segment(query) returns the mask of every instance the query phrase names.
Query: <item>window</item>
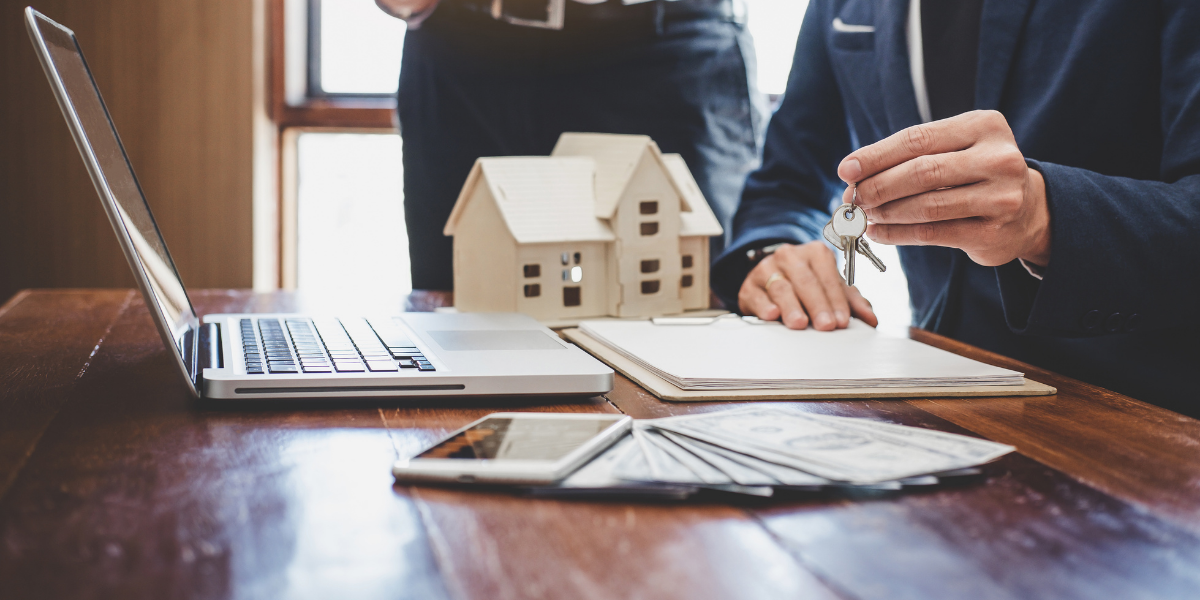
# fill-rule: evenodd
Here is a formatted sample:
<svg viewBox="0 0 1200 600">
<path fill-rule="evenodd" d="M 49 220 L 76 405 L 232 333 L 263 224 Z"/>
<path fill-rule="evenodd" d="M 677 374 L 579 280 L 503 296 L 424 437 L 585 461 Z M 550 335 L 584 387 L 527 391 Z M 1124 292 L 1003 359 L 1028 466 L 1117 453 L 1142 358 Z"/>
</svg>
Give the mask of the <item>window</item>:
<svg viewBox="0 0 1200 600">
<path fill-rule="evenodd" d="M 540 277 L 540 264 L 527 264 L 523 266 L 523 271 L 524 277 L 529 278 L 536 278 Z"/>
<path fill-rule="evenodd" d="M 659 230 L 658 222 L 644 222 L 640 224 L 640 232 L 642 236 L 651 236 L 657 234 Z"/>
<path fill-rule="evenodd" d="M 566 307 L 573 307 L 581 305 L 581 288 L 577 286 L 563 287 L 563 305 Z"/>
<path fill-rule="evenodd" d="M 574 263 L 578 266 L 581 262 L 581 253 L 579 252 L 575 252 L 574 255 Z"/>
<path fill-rule="evenodd" d="M 351 287 L 407 292 L 411 287 L 402 203 L 401 143 L 392 123 L 405 24 L 379 10 L 373 2 L 361 0 L 267 0 L 270 52 L 268 91 L 270 114 L 278 135 L 279 203 L 270 205 L 272 218 L 256 226 L 255 235 L 278 235 L 278 244 L 267 244 L 263 260 L 255 265 L 271 273 L 281 287 L 331 289 Z M 365 273 L 329 264 L 344 255 L 389 257 L 389 268 Z"/>
<path fill-rule="evenodd" d="M 683 275 L 681 279 L 681 287 L 685 288 L 692 287 L 694 283 L 693 275 Z"/>
<path fill-rule="evenodd" d="M 682 268 L 686 269 L 693 267 L 693 255 L 682 255 Z"/>
<path fill-rule="evenodd" d="M 570 254 L 564 251 L 561 255 L 561 261 L 562 265 L 566 266 L 570 264 Z"/>
<path fill-rule="evenodd" d="M 582 277 L 582 270 L 580 266 L 574 266 L 570 271 L 570 280 L 575 283 L 581 282 Z"/>
<path fill-rule="evenodd" d="M 658 271 L 660 267 L 660 261 L 656 259 L 657 260 L 645 260 L 641 261 L 640 266 L 640 271 L 643 273 L 653 273 Z"/>
<path fill-rule="evenodd" d="M 396 297 L 411 290 L 407 237 L 402 203 L 401 147 L 399 137 L 394 135 L 306 132 L 296 138 L 297 184 L 294 208 L 295 263 L 291 274 L 295 286 L 309 290 L 353 290 Z M 373 260 L 348 260 L 348 257 L 373 257 L 387 257 L 388 268 L 383 269 Z"/>
<path fill-rule="evenodd" d="M 650 215 L 657 214 L 658 210 L 658 201 L 642 201 L 639 205 L 639 212 L 643 215 Z"/>
<path fill-rule="evenodd" d="M 647 295 L 658 293 L 660 289 L 660 280 L 647 280 L 641 282 L 641 290 L 642 294 Z"/>
<path fill-rule="evenodd" d="M 526 284 L 524 287 L 524 297 L 540 297 L 540 284 Z"/>
</svg>

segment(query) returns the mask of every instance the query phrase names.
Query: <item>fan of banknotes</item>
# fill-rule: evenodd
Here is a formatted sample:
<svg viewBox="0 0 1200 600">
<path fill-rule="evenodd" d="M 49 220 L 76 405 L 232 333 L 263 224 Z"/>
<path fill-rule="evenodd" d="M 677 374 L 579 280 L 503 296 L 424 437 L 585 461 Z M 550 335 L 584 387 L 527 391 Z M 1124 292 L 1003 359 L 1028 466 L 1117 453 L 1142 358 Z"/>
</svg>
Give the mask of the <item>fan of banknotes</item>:
<svg viewBox="0 0 1200 600">
<path fill-rule="evenodd" d="M 705 489 L 767 497 L 780 490 L 808 491 L 829 488 L 900 489 L 906 486 L 929 486 L 948 478 L 979 474 L 978 466 L 1012 452 L 1014 447 L 966 436 L 863 419 L 811 414 L 795 408 L 758 406 L 714 413 L 636 421 L 631 433 L 558 484 L 531 490 L 535 495 L 645 495 L 682 498 Z"/>
</svg>

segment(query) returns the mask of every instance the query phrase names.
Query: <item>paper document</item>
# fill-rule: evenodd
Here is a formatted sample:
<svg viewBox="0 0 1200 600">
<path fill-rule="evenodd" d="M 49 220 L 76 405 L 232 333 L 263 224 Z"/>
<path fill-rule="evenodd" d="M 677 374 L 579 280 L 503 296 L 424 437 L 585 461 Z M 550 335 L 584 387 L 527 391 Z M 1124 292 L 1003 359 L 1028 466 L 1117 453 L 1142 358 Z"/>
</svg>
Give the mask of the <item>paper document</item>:
<svg viewBox="0 0 1200 600">
<path fill-rule="evenodd" d="M 718 319 L 707 325 L 660 326 L 647 321 L 607 320 L 582 321 L 580 329 L 596 340 L 681 389 L 690 390 L 880 387 L 1021 386 L 1024 373 L 995 367 L 905 338 L 889 337 L 854 319 L 849 328 L 826 333 L 810 329 L 793 331 L 778 323 L 753 324 L 740 319 Z"/>
</svg>

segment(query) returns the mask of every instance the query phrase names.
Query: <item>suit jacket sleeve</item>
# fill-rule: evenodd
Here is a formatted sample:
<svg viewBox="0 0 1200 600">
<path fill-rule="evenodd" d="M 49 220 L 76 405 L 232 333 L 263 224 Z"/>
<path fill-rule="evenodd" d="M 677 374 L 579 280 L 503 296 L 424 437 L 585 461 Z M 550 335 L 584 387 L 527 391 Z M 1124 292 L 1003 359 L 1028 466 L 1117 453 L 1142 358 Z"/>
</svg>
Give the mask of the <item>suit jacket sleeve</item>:
<svg viewBox="0 0 1200 600">
<path fill-rule="evenodd" d="M 802 24 L 784 99 L 768 125 L 761 167 L 748 176 L 734 220 L 732 242 L 714 262 L 712 274 L 713 288 L 728 308 L 737 309 L 737 291 L 751 267 L 745 257 L 746 250 L 778 242 L 804 243 L 821 238 L 821 230 L 830 217 L 830 199 L 841 193 L 845 185 L 836 176 L 836 165 L 850 150 L 850 136 L 842 101 L 831 66 L 824 38 L 831 19 L 823 2 L 814 1 L 809 6 Z"/>
<path fill-rule="evenodd" d="M 1200 289 L 1200 34 L 1200 7 L 1194 1 L 1164 2 L 1162 45 L 1161 124 L 1163 136 L 1163 157 L 1160 169 L 1161 181 L 1144 181 L 1104 175 L 1082 169 L 1031 160 L 1027 162 L 1044 176 L 1051 219 L 1051 259 L 1040 282 L 1029 276 L 1017 261 L 997 268 L 1002 303 L 1009 327 L 1016 332 L 1067 337 L 1165 329 L 1195 323 Z"/>
</svg>

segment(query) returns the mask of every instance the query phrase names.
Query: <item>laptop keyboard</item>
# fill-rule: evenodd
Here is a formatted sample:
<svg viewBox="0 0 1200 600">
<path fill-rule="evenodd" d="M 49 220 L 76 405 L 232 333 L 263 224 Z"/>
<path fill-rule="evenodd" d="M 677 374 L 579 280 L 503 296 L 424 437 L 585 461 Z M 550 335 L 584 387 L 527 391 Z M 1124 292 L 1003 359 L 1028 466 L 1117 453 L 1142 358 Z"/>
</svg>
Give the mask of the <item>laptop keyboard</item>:
<svg viewBox="0 0 1200 600">
<path fill-rule="evenodd" d="M 254 319 L 246 318 L 239 321 L 247 374 L 325 374 L 336 373 L 397 372 L 402 369 L 414 369 L 421 372 L 435 371 L 434 367 L 402 330 L 388 320 L 346 319 L 327 318 L 310 320 L 306 318 Z"/>
</svg>

